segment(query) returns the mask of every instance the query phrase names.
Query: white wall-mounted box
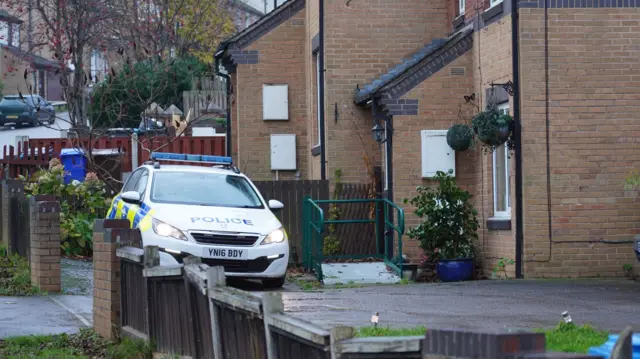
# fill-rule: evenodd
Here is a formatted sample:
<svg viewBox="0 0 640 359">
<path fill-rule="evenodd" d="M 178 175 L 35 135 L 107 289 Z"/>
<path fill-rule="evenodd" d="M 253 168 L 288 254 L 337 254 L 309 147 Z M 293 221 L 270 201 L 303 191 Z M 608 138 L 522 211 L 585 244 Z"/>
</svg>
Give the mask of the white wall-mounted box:
<svg viewBox="0 0 640 359">
<path fill-rule="evenodd" d="M 296 170 L 296 134 L 272 134 L 270 139 L 271 157 L 271 170 L 275 171 L 284 170 Z"/>
<path fill-rule="evenodd" d="M 288 95 L 288 84 L 263 84 L 263 120 L 267 121 L 270 120 L 289 120 Z"/>
<path fill-rule="evenodd" d="M 453 176 L 456 176 L 455 167 L 455 152 L 448 144 L 446 138 L 447 130 L 421 130 L 421 156 L 422 178 L 434 178 L 438 170 L 446 173 L 450 170 L 453 170 Z"/>
</svg>

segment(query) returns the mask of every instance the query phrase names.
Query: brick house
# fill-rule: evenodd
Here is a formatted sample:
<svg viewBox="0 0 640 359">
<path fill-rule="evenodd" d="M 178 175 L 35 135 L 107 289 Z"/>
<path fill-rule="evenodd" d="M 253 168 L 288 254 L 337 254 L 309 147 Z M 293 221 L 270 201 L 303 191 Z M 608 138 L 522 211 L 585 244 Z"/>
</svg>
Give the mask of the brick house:
<svg viewBox="0 0 640 359">
<path fill-rule="evenodd" d="M 33 51 L 27 51 L 23 21 L 5 11 L 0 9 L 0 74 L 5 94 L 27 93 L 31 85 L 32 91 L 52 101 L 62 100 L 62 92 L 59 77 L 54 70 L 58 67 L 57 63 Z M 31 73 L 25 82 L 23 74 L 25 69 L 29 69 Z"/>
<path fill-rule="evenodd" d="M 346 182 L 369 182 L 363 154 L 383 169 L 385 194 L 397 203 L 414 195 L 416 186 L 430 184 L 434 169 L 454 166 L 457 181 L 474 195 L 481 225 L 478 257 L 489 271 L 502 256 L 517 260 L 509 274 L 528 277 L 566 277 L 623 276 L 623 265 L 635 263 L 630 239 L 640 232 L 640 206 L 634 195 L 624 190 L 624 179 L 640 162 L 630 158 L 639 148 L 634 137 L 639 122 L 634 104 L 640 97 L 639 36 L 640 2 L 597 0 L 547 1 L 517 0 L 518 16 L 513 20 L 513 0 L 405 0 L 400 7 L 394 1 L 324 0 L 324 115 L 326 172 L 331 181 L 335 169 L 341 169 Z M 289 0 L 221 45 L 216 57 L 230 73 L 233 88 L 231 148 L 235 163 L 256 180 L 293 178 L 320 179 L 320 157 L 318 92 L 319 0 Z M 446 145 L 445 133 L 454 123 L 469 123 L 476 110 L 474 102 L 482 109 L 490 103 L 515 117 L 516 156 L 509 156 L 504 146 L 486 155 L 479 147 L 457 154 Z M 415 262 L 420 256 L 419 243 L 405 239 L 405 254 Z M 290 152 L 274 164 L 270 157 L 274 142 Z M 376 124 L 384 129 L 381 143 L 374 140 L 371 130 Z M 417 224 L 407 205 L 407 226 Z"/>
</svg>

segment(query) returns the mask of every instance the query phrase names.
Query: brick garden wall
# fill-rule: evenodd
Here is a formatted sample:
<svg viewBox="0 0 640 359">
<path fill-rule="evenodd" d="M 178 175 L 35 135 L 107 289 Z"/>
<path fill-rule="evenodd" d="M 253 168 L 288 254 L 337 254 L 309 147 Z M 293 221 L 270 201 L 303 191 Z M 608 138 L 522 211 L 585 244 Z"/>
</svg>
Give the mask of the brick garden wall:
<svg viewBox="0 0 640 359">
<path fill-rule="evenodd" d="M 633 169 L 640 168 L 638 135 L 640 108 L 637 103 L 640 98 L 640 26 L 640 8 L 599 8 L 549 9 L 548 35 L 549 41 L 549 97 L 551 193 L 551 240 L 556 241 L 549 250 L 549 236 L 546 153 L 544 9 L 523 8 L 521 12 L 521 44 L 524 177 L 525 274 L 531 277 L 557 277 L 622 276 L 624 263 L 635 263 L 631 244 L 605 244 L 600 240 L 630 240 L 637 233 L 640 220 L 640 205 L 635 196 L 623 190 L 624 179 Z"/>
</svg>

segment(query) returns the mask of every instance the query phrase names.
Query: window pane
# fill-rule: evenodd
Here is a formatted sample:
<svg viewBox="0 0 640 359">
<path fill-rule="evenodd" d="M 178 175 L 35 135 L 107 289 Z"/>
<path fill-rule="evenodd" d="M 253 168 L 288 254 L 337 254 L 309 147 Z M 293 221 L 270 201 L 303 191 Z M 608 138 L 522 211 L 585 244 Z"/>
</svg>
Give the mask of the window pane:
<svg viewBox="0 0 640 359">
<path fill-rule="evenodd" d="M 20 47 L 20 25 L 16 24 L 13 24 L 12 32 L 12 36 L 11 45 L 16 47 Z"/>
<path fill-rule="evenodd" d="M 508 206 L 508 187 L 506 179 L 507 179 L 507 169 L 506 152 L 505 144 L 496 149 L 494 156 L 495 156 L 495 160 L 494 177 L 496 193 L 495 192 L 496 200 L 496 206 L 495 211 L 501 212 L 507 210 Z"/>
</svg>

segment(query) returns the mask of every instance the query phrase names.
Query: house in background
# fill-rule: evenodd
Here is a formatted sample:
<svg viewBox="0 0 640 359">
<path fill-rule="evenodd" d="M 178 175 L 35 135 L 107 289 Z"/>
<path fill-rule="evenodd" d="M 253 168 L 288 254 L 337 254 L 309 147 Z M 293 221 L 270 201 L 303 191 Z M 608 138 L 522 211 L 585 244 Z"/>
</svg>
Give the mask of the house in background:
<svg viewBox="0 0 640 359">
<path fill-rule="evenodd" d="M 5 94 L 28 93 L 31 87 L 33 93 L 37 94 L 51 101 L 60 101 L 63 97 L 59 75 L 56 74 L 58 63 L 27 49 L 25 38 L 26 38 L 25 25 L 23 21 L 0 9 L 0 72 Z M 24 69 L 30 70 L 31 74 L 24 79 Z"/>
<path fill-rule="evenodd" d="M 319 0 L 290 0 L 226 41 L 216 56 L 231 75 L 234 92 L 232 102 L 232 155 L 242 170 L 256 180 L 320 178 L 322 165 L 330 181 L 338 168 L 347 182 L 369 182 L 368 166 L 362 155 L 383 171 L 384 195 L 397 203 L 416 194 L 416 185 L 434 185 L 432 178 L 437 170 L 454 169 L 458 183 L 473 194 L 481 223 L 477 256 L 489 271 L 501 257 L 517 261 L 508 271 L 520 277 L 583 277 L 624 275 L 623 264 L 633 264 L 632 238 L 640 232 L 640 202 L 624 190 L 624 179 L 640 162 L 634 156 L 640 148 L 635 139 L 640 123 L 640 111 L 633 105 L 640 97 L 639 34 L 640 4 L 579 0 L 567 3 L 524 0 L 438 0 L 426 2 L 366 1 L 325 1 L 324 16 L 325 34 L 323 50 L 319 48 Z M 504 145 L 488 154 L 478 146 L 458 154 L 446 144 L 446 131 L 455 123 L 470 123 L 476 112 L 490 105 L 516 117 L 516 151 L 512 156 Z M 415 262 L 421 257 L 418 242 L 406 239 L 404 253 Z M 324 86 L 324 122 L 319 118 L 319 87 Z M 408 227 L 418 224 L 410 206 L 404 204 Z M 319 141 L 320 124 L 324 124 L 325 142 Z M 319 68 L 318 54 L 324 55 L 324 69 Z M 281 155 L 271 157 L 274 142 Z M 316 81 L 324 70 L 324 83 Z M 327 163 L 319 163 L 322 150 Z M 372 126 L 380 130 L 372 137 Z"/>
</svg>

